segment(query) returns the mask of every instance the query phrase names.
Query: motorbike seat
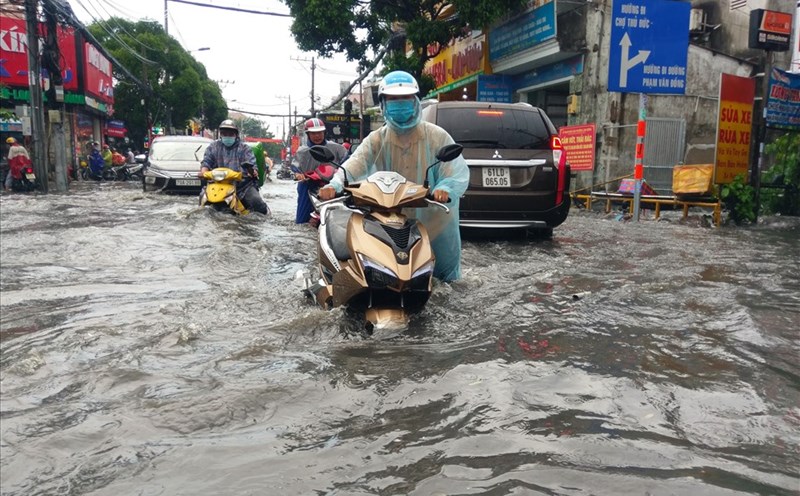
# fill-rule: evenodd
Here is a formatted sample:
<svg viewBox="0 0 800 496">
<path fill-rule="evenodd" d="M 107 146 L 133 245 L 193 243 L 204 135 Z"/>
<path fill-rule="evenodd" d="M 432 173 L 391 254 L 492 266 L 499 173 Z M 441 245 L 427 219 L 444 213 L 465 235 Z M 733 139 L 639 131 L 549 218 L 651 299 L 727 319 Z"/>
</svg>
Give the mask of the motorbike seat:
<svg viewBox="0 0 800 496">
<path fill-rule="evenodd" d="M 343 261 L 351 259 L 351 255 L 348 248 L 346 239 L 347 227 L 352 211 L 340 208 L 330 210 L 327 215 L 326 226 L 326 232 L 328 244 L 332 249 L 337 259 Z"/>
</svg>

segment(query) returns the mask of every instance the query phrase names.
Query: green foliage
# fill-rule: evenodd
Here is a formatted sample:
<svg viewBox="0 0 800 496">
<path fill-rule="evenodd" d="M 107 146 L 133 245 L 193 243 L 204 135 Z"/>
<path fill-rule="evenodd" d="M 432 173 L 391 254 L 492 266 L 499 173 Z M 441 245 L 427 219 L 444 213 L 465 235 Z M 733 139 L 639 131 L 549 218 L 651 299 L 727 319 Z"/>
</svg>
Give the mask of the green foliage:
<svg viewBox="0 0 800 496">
<path fill-rule="evenodd" d="M 169 122 L 178 129 L 191 118 L 199 118 L 205 126 L 213 128 L 227 117 L 227 107 L 217 83 L 209 79 L 205 67 L 194 59 L 177 41 L 166 33 L 158 22 L 150 20 L 133 22 L 120 18 L 112 18 L 102 24 L 94 23 L 87 27 L 107 51 L 136 78 L 150 87 L 149 91 L 136 85 L 119 67 L 114 66 L 115 89 L 115 118 L 126 121 L 130 139 L 141 145 L 146 135 L 148 124 L 163 126 Z"/>
<path fill-rule="evenodd" d="M 774 165 L 762 174 L 761 187 L 760 193 L 762 206 L 767 213 L 778 213 L 783 215 L 800 216 L 800 132 L 786 133 L 765 147 L 766 153 L 774 157 Z M 779 189 L 771 186 L 781 186 Z"/>
<path fill-rule="evenodd" d="M 387 67 L 406 70 L 419 79 L 426 62 L 437 53 L 428 53 L 427 46 L 432 45 L 447 46 L 451 40 L 458 38 L 473 29 L 481 29 L 503 16 L 521 9 L 527 2 L 523 0 L 455 0 L 444 3 L 438 0 L 409 0 L 397 2 L 387 2 L 380 0 L 282 0 L 289 8 L 293 18 L 292 33 L 299 48 L 306 51 L 313 51 L 324 57 L 328 57 L 335 53 L 344 53 L 348 60 L 359 61 L 362 68 L 370 66 L 381 50 L 389 46 L 397 55 L 387 62 Z M 403 37 L 411 44 L 414 55 L 406 63 L 399 60 L 405 54 Z"/>
<path fill-rule="evenodd" d="M 744 222 L 752 222 L 756 219 L 755 210 L 755 192 L 754 188 L 745 182 L 745 176 L 742 174 L 738 174 L 731 183 L 725 184 L 720 187 L 720 197 L 723 201 L 726 208 L 729 212 L 730 218 L 737 224 Z"/>
</svg>

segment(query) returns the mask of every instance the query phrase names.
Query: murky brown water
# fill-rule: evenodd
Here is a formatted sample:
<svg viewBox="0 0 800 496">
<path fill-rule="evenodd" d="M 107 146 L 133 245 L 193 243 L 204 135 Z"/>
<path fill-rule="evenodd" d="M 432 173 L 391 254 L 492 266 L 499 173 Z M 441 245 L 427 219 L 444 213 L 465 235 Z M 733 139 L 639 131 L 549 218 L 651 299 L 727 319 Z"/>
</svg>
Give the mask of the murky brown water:
<svg viewBox="0 0 800 496">
<path fill-rule="evenodd" d="M 294 193 L 291 182 L 268 183 L 264 194 L 276 214 L 268 221 L 198 212 L 194 198 L 144 193 L 128 184 L 77 184 L 69 195 L 0 197 L 0 424 L 0 492 L 4 495 L 267 495 L 746 494 L 795 495 L 800 491 L 800 221 L 773 217 L 758 227 L 712 229 L 679 221 L 624 223 L 596 214 L 575 211 L 550 241 L 476 239 L 464 242 L 464 279 L 451 285 L 438 284 L 426 311 L 414 319 L 408 332 L 390 339 L 364 339 L 350 333 L 357 326 L 340 311 L 325 312 L 309 305 L 293 279 L 296 271 L 311 266 L 313 231 L 293 224 Z"/>
</svg>

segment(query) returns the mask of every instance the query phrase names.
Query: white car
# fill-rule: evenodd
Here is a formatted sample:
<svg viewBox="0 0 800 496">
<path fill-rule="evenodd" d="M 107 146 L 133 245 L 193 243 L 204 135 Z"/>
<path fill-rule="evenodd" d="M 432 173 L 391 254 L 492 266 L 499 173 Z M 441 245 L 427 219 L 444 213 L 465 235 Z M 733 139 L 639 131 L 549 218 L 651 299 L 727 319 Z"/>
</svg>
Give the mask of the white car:
<svg viewBox="0 0 800 496">
<path fill-rule="evenodd" d="M 143 182 L 144 191 L 151 189 L 155 190 L 198 194 L 201 188 L 201 182 L 198 176 L 201 164 L 206 148 L 214 141 L 206 137 L 178 135 L 174 136 L 159 136 L 152 141 L 146 163 Z"/>
</svg>

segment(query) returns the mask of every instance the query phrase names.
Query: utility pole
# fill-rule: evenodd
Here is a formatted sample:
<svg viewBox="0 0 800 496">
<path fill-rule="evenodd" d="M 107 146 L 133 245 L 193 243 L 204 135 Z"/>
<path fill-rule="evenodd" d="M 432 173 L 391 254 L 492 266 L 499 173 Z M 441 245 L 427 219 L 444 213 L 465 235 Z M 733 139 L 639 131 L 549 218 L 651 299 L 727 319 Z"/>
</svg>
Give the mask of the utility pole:
<svg viewBox="0 0 800 496">
<path fill-rule="evenodd" d="M 48 193 L 48 158 L 45 152 L 44 110 L 41 83 L 41 68 L 39 56 L 38 21 L 37 12 L 38 0 L 25 0 L 25 6 L 28 60 L 29 66 L 28 74 L 31 112 L 31 131 L 33 158 L 34 167 L 42 193 Z"/>
<path fill-rule="evenodd" d="M 290 57 L 291 60 L 307 62 L 311 61 L 311 107 L 310 111 L 311 113 L 311 117 L 316 117 L 315 104 L 315 59 L 313 56 L 310 60 L 306 59 L 294 58 Z"/>
<path fill-rule="evenodd" d="M 168 28 L 168 8 L 167 1 L 169 0 L 164 0 L 164 25 L 165 33 L 169 35 Z"/>
<path fill-rule="evenodd" d="M 57 190 L 62 193 L 68 191 L 66 144 L 64 125 L 64 102 L 63 81 L 60 61 L 61 57 L 57 34 L 58 24 L 53 8 L 44 8 L 47 29 L 45 47 L 42 53 L 42 62 L 50 75 L 50 83 L 49 98 L 56 110 L 49 110 L 49 120 L 52 130 L 51 144 L 55 160 L 54 176 Z"/>
</svg>

